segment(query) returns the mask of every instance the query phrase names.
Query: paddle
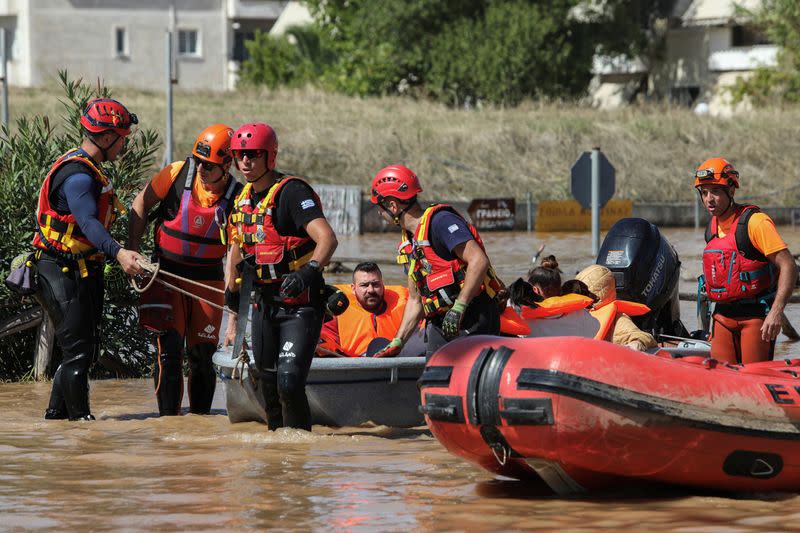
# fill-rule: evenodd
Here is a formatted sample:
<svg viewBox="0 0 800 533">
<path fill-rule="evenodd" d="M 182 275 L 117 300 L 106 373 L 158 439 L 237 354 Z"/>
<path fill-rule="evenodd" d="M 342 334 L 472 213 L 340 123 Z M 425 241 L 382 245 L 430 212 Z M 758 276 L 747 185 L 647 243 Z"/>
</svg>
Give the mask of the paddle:
<svg viewBox="0 0 800 533">
<path fill-rule="evenodd" d="M 537 262 L 540 256 L 545 247 L 545 243 L 542 243 L 532 257 L 531 263 L 534 267 Z"/>
<path fill-rule="evenodd" d="M 387 346 L 391 342 L 389 339 L 381 337 L 377 337 L 370 342 L 365 353 L 364 357 L 374 357 L 375 354 Z"/>
</svg>

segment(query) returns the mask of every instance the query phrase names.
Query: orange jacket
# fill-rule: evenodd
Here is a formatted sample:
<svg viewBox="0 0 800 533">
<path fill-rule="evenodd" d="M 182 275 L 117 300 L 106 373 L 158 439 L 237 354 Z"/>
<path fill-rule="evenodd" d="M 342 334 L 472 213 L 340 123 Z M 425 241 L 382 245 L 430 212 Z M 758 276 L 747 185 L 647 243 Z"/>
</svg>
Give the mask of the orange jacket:
<svg viewBox="0 0 800 533">
<path fill-rule="evenodd" d="M 350 357 L 358 357 L 364 354 L 371 341 L 379 337 L 390 339 L 395 337 L 400 325 L 408 296 L 408 288 L 401 286 L 386 286 L 384 296 L 386 307 L 384 312 L 377 315 L 363 309 L 354 295 L 350 285 L 336 285 L 347 295 L 350 305 L 345 312 L 324 325 L 320 335 L 321 347 L 325 349 L 342 353 Z"/>
</svg>

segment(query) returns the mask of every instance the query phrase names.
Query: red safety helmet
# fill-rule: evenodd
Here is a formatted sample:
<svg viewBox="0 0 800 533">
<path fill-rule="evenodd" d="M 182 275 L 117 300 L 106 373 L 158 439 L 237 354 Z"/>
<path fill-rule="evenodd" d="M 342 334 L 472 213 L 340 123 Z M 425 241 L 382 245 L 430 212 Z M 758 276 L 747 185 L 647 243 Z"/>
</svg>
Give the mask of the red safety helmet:
<svg viewBox="0 0 800 533">
<path fill-rule="evenodd" d="M 233 129 L 226 125 L 222 124 L 215 124 L 203 130 L 198 136 L 194 144 L 192 154 L 199 159 L 220 165 L 230 162 L 232 157 L 230 148 Z"/>
<path fill-rule="evenodd" d="M 265 150 L 267 153 L 267 170 L 274 170 L 278 147 L 277 136 L 273 128 L 267 124 L 263 123 L 251 123 L 240 126 L 234 133 L 230 148 L 233 152 L 245 150 Z"/>
<path fill-rule="evenodd" d="M 374 204 L 380 204 L 385 198 L 390 197 L 403 201 L 410 200 L 423 190 L 420 185 L 418 178 L 414 172 L 404 165 L 390 165 L 380 170 L 376 175 L 372 182 L 371 191 L 371 202 Z"/>
<path fill-rule="evenodd" d="M 703 185 L 713 185 L 734 186 L 734 188 L 739 188 L 739 173 L 734 169 L 733 165 L 723 158 L 719 157 L 715 157 L 705 161 L 696 169 L 695 174 L 694 187 L 698 188 Z"/>
<path fill-rule="evenodd" d="M 89 132 L 97 134 L 107 131 L 113 131 L 119 135 L 124 137 L 130 133 L 130 129 L 134 124 L 138 124 L 138 119 L 136 115 L 129 112 L 125 106 L 116 100 L 104 98 L 98 98 L 89 101 L 80 119 L 81 126 Z"/>
</svg>

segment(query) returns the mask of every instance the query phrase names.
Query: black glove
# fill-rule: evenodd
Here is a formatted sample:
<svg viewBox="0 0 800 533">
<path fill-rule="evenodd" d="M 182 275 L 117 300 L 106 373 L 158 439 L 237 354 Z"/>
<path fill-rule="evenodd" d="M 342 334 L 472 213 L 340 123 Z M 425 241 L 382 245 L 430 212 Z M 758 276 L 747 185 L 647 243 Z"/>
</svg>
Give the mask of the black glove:
<svg viewBox="0 0 800 533">
<path fill-rule="evenodd" d="M 326 303 L 326 311 L 332 316 L 337 316 L 346 311 L 349 306 L 349 301 L 344 292 L 335 287 L 330 285 L 326 285 L 324 294 L 324 298 Z"/>
<path fill-rule="evenodd" d="M 458 336 L 463 315 L 467 307 L 467 305 L 457 299 L 453 306 L 446 312 L 442 325 L 442 331 L 446 340 L 452 340 Z"/>
<path fill-rule="evenodd" d="M 317 268 L 309 263 L 307 263 L 298 270 L 287 275 L 281 285 L 280 292 L 280 296 L 286 298 L 293 298 L 299 296 L 303 291 L 312 287 L 321 276 L 321 274 Z"/>
<path fill-rule="evenodd" d="M 240 299 L 240 292 L 238 291 L 234 292 L 227 288 L 226 287 L 224 295 L 224 306 L 226 307 L 235 313 L 238 313 L 239 309 Z"/>
</svg>

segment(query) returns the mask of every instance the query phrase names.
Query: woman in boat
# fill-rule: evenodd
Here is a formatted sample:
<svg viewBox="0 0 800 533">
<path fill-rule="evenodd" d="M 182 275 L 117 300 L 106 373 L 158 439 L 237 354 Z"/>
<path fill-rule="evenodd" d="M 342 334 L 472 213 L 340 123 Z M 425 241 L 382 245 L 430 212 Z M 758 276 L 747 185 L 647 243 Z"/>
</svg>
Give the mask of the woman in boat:
<svg viewBox="0 0 800 533">
<path fill-rule="evenodd" d="M 590 313 L 593 317 L 599 321 L 600 326 L 595 338 L 606 340 L 641 351 L 656 347 L 657 343 L 652 335 L 639 329 L 628 316 L 637 316 L 649 312 L 649 308 L 643 304 L 625 301 L 617 299 L 615 280 L 611 271 L 602 265 L 590 265 L 576 275 L 576 280 L 583 282 L 591 293 L 597 297 L 597 301 L 593 304 Z"/>
<path fill-rule="evenodd" d="M 519 331 L 516 327 L 513 332 L 508 328 L 504 328 L 504 333 L 535 337 L 554 336 L 570 336 L 595 337 L 600 324 L 586 310 L 595 301 L 592 297 L 571 292 L 567 293 L 562 292 L 561 272 L 556 257 L 551 255 L 542 260 L 541 266 L 534 268 L 529 274 L 527 282 L 519 278 L 510 288 L 512 304 L 520 309 L 519 315 L 523 320 L 524 331 Z M 511 308 L 504 313 L 504 325 L 517 325 Z"/>
</svg>

